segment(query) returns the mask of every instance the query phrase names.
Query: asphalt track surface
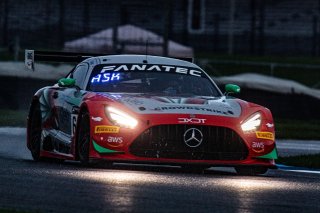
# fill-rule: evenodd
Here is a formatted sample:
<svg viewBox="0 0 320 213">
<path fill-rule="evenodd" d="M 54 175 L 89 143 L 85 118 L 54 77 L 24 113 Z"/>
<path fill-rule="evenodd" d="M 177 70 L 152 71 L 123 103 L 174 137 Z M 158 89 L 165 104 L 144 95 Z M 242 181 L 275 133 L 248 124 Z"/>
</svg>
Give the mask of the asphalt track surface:
<svg viewBox="0 0 320 213">
<path fill-rule="evenodd" d="M 117 164 L 111 167 L 103 165 L 92 168 L 83 168 L 76 162 L 57 163 L 53 162 L 34 162 L 25 146 L 25 135 L 23 129 L 0 129 L 0 210 L 6 209 L 33 212 L 180 212 L 320 212 L 320 171 L 312 171 L 304 169 L 280 167 L 284 169 L 271 170 L 265 175 L 252 177 L 236 175 L 232 168 L 212 168 L 202 173 L 186 172 L 177 167 L 121 164 Z"/>
</svg>

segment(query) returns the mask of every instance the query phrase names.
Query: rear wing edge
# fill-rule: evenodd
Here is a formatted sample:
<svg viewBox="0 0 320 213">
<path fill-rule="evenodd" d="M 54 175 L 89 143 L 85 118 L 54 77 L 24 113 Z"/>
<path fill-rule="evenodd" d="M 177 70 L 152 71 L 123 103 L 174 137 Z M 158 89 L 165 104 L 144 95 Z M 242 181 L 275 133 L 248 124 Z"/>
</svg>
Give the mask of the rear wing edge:
<svg viewBox="0 0 320 213">
<path fill-rule="evenodd" d="M 74 62 L 79 63 L 88 58 L 105 55 L 106 54 L 88 53 L 84 53 L 64 52 L 46 51 L 42 51 L 30 50 L 26 49 L 25 52 L 25 66 L 30 70 L 34 71 L 35 69 L 35 61 L 59 62 Z M 193 63 L 193 58 L 185 58 L 173 57 L 173 58 L 186 61 Z"/>
<path fill-rule="evenodd" d="M 34 71 L 35 65 L 34 66 L 35 61 L 59 62 L 76 62 L 78 63 L 88 58 L 94 57 L 96 56 L 100 56 L 103 54 L 87 53 L 82 53 L 64 52 L 44 51 L 38 51 L 25 49 L 25 66 L 30 70 Z"/>
</svg>

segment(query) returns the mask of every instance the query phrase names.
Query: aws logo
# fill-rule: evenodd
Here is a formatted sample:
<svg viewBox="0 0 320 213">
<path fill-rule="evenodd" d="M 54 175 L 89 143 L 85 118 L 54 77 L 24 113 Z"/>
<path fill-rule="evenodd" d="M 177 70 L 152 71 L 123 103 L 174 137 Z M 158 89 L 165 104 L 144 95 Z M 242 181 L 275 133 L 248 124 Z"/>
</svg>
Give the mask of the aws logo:
<svg viewBox="0 0 320 213">
<path fill-rule="evenodd" d="M 264 151 L 265 146 L 263 142 L 253 142 L 252 145 L 252 150 L 257 153 L 260 153 Z"/>
<path fill-rule="evenodd" d="M 122 145 L 123 141 L 123 137 L 117 137 L 109 136 L 107 139 L 108 144 L 113 147 L 117 147 Z"/>
</svg>

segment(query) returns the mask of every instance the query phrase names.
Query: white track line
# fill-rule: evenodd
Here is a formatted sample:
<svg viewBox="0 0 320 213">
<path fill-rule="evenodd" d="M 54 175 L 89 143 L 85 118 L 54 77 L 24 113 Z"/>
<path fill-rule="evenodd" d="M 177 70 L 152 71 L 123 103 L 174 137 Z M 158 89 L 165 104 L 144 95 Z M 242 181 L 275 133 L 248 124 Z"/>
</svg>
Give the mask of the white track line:
<svg viewBox="0 0 320 213">
<path fill-rule="evenodd" d="M 288 166 L 280 164 L 281 165 L 277 165 L 279 169 L 279 170 L 293 172 L 303 173 L 316 174 L 320 174 L 320 170 L 313 170 L 306 168 L 296 167 L 292 166 Z"/>
<path fill-rule="evenodd" d="M 320 171 L 306 170 L 283 170 L 286 171 L 294 172 L 303 173 L 316 174 L 320 174 Z"/>
</svg>

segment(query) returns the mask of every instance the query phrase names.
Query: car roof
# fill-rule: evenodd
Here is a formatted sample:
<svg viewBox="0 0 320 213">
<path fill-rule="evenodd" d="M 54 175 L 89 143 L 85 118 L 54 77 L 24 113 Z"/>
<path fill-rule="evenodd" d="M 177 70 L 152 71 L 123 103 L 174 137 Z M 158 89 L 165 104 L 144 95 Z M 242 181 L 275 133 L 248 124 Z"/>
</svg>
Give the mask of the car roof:
<svg viewBox="0 0 320 213">
<path fill-rule="evenodd" d="M 95 65 L 100 64 L 122 64 L 120 63 L 127 64 L 132 64 L 130 63 L 137 64 L 147 64 L 172 65 L 181 66 L 192 67 L 200 69 L 200 67 L 199 67 L 193 63 L 183 60 L 172 58 L 159 56 L 143 55 L 131 55 L 127 54 L 129 55 L 112 55 L 102 56 L 92 57 L 88 59 L 84 60 L 84 62 L 88 62 L 90 64 L 91 61 L 95 61 Z"/>
</svg>

